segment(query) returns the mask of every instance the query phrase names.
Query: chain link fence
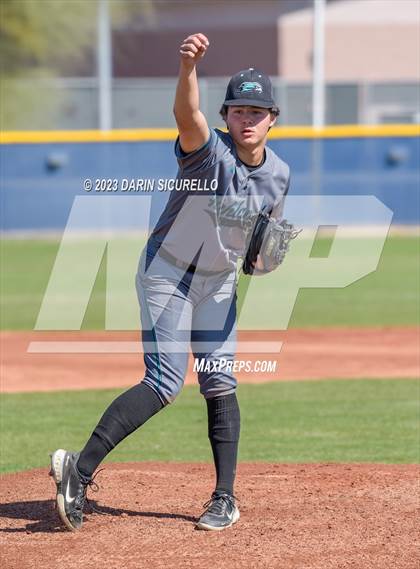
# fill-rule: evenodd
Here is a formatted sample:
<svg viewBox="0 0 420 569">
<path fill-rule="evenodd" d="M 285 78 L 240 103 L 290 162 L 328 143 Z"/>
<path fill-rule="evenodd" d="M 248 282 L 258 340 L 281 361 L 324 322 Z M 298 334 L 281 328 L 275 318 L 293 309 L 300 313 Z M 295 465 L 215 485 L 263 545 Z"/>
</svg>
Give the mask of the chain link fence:
<svg viewBox="0 0 420 569">
<path fill-rule="evenodd" d="M 98 104 L 98 84 L 95 78 L 19 79 L 2 86 L 1 125 L 3 130 L 50 130 L 95 129 L 99 127 Z M 420 123 L 420 86 L 416 83 L 343 83 L 326 85 L 326 125 L 344 124 Z M 112 82 L 112 128 L 169 128 L 175 126 L 172 110 L 177 78 L 141 79 L 119 79 Z M 279 78 L 273 78 L 275 97 L 281 111 L 279 123 L 283 125 L 310 125 L 312 121 L 312 84 L 287 84 Z M 219 113 L 229 77 L 200 79 L 201 107 L 211 125 L 219 127 L 223 123 Z"/>
</svg>

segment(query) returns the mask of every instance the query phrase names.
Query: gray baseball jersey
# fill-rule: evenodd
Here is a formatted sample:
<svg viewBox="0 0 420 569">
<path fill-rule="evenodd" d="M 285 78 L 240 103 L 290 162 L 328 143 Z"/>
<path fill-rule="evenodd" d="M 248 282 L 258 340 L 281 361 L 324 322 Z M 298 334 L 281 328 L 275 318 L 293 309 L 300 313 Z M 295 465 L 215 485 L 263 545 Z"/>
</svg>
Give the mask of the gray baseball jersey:
<svg viewBox="0 0 420 569">
<path fill-rule="evenodd" d="M 215 225 L 207 206 L 210 196 L 216 195 L 216 199 L 241 200 L 253 212 L 263 209 L 276 218 L 281 216 L 284 198 L 289 188 L 289 167 L 270 149 L 266 147 L 264 160 L 261 166 L 254 168 L 246 166 L 238 158 L 233 140 L 228 133 L 215 129 L 210 132 L 209 141 L 196 151 L 184 154 L 177 139 L 175 150 L 179 165 L 179 190 L 173 190 L 141 256 L 136 282 L 141 311 L 142 333 L 146 371 L 144 382 L 154 389 L 165 404 L 173 401 L 182 386 L 187 369 L 190 346 L 195 358 L 203 358 L 210 363 L 198 372 L 201 393 L 207 398 L 229 394 L 237 387 L 231 368 L 235 351 L 236 329 L 236 268 L 238 256 L 243 253 L 244 243 L 243 230 L 237 227 L 222 227 Z M 215 365 L 221 361 L 225 363 L 224 367 Z"/>
<path fill-rule="evenodd" d="M 217 272 L 235 269 L 238 256 L 243 253 L 244 243 L 244 232 L 239 228 L 225 227 L 216 229 L 206 212 L 207 197 L 213 193 L 219 199 L 236 200 L 244 202 L 249 210 L 256 212 L 264 208 L 277 218 L 281 216 L 284 198 L 288 190 L 290 174 L 288 165 L 284 162 L 269 148 L 265 148 L 265 160 L 261 166 L 251 169 L 241 162 L 237 155 L 234 143 L 229 134 L 216 129 L 211 130 L 209 141 L 202 147 L 188 155 L 183 152 L 177 139 L 175 150 L 179 165 L 178 179 L 187 180 L 205 188 L 201 191 L 172 191 L 166 207 L 149 239 L 149 251 L 155 253 L 161 246 L 174 257 L 190 264 L 201 247 L 201 253 L 195 265 L 204 270 Z M 208 189 L 211 182 L 217 190 Z"/>
</svg>

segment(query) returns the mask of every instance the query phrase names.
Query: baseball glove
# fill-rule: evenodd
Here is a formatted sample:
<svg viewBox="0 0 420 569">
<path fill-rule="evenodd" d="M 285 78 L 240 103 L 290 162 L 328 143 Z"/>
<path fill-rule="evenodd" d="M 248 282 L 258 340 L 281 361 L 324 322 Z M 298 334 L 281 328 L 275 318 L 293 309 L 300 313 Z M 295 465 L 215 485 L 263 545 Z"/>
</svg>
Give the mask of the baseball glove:
<svg viewBox="0 0 420 569">
<path fill-rule="evenodd" d="M 293 225 L 285 220 L 278 221 L 271 217 L 266 213 L 259 213 L 254 224 L 252 225 L 253 229 L 248 231 L 246 248 L 247 252 L 243 261 L 242 269 L 245 274 L 252 275 L 254 271 L 254 265 L 259 254 L 263 264 L 264 272 L 269 272 L 275 269 L 282 263 L 290 245 L 290 241 L 296 238 L 302 230 L 296 230 Z"/>
<path fill-rule="evenodd" d="M 246 251 L 241 270 L 246 274 L 251 276 L 254 272 L 254 265 L 259 254 L 263 263 L 264 273 L 272 271 L 282 263 L 286 254 L 289 249 L 290 241 L 296 238 L 302 230 L 296 230 L 293 225 L 284 219 L 279 221 L 271 217 L 267 211 L 256 213 L 250 211 L 246 205 L 246 199 L 218 199 L 214 196 L 210 198 L 207 212 L 218 225 L 226 227 L 239 227 L 244 231 L 245 241 L 244 251 Z"/>
</svg>

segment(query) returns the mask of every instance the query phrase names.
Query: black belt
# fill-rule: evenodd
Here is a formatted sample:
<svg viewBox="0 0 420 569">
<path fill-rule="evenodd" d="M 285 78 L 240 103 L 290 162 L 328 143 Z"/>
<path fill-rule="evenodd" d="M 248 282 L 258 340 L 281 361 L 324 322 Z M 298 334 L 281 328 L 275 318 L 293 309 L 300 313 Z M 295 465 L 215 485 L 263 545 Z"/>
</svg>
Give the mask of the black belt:
<svg viewBox="0 0 420 569">
<path fill-rule="evenodd" d="M 215 271 L 207 271 L 202 269 L 198 269 L 195 265 L 186 263 L 178 259 L 172 255 L 161 246 L 158 251 L 159 256 L 171 264 L 187 272 L 192 273 L 196 273 L 205 276 L 214 276 L 224 271 L 219 272 Z"/>
</svg>

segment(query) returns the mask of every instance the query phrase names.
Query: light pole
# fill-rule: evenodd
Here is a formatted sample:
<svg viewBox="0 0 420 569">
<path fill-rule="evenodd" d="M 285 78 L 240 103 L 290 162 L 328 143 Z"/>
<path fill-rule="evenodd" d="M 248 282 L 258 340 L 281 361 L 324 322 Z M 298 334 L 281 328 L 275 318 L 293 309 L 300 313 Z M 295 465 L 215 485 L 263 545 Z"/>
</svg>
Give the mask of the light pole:
<svg viewBox="0 0 420 569">
<path fill-rule="evenodd" d="M 325 0 L 314 0 L 313 29 L 313 71 L 312 82 L 313 86 L 312 91 L 312 119 L 313 127 L 318 129 L 324 127 L 325 123 L 325 84 L 324 73 L 325 51 Z"/>
<path fill-rule="evenodd" d="M 112 47 L 110 17 L 108 0 L 98 0 L 98 13 L 97 28 L 98 32 L 97 51 L 98 94 L 99 112 L 99 126 L 101 131 L 109 131 L 112 127 Z"/>
</svg>

